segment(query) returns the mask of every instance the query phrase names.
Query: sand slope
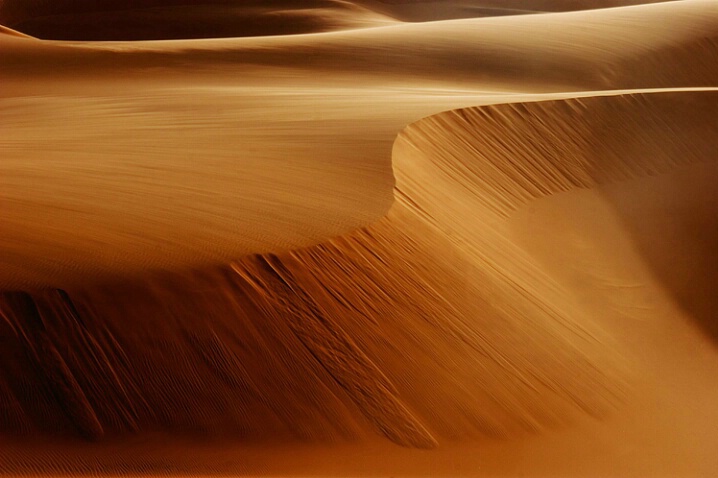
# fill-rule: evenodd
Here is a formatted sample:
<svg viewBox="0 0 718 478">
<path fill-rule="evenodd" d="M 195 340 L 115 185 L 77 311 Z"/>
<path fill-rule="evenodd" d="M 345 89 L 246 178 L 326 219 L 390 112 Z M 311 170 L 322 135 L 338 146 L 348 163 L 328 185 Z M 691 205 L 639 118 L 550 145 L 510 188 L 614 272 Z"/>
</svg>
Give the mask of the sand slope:
<svg viewBox="0 0 718 478">
<path fill-rule="evenodd" d="M 546 275 L 529 236 L 506 221 L 539 197 L 607 183 L 623 183 L 711 161 L 714 141 L 709 121 L 715 114 L 715 92 L 621 96 L 499 106 L 441 114 L 412 125 L 400 135 L 394 150 L 397 201 L 385 220 L 349 236 L 291 254 L 249 257 L 225 269 L 184 277 L 160 276 L 144 283 L 78 291 L 71 298 L 57 291 L 31 297 L 12 293 L 4 298 L 7 325 L 29 339 L 25 348 L 45 344 L 35 364 L 17 365 L 28 370 L 9 377 L 10 389 L 42 394 L 25 380 L 35 371 L 55 378 L 45 383 L 71 384 L 49 391 L 58 402 L 40 402 L 13 395 L 24 415 L 7 417 L 27 429 L 45 404 L 44 430 L 75 428 L 85 436 L 94 437 L 140 428 L 237 434 L 252 440 L 282 436 L 315 440 L 364 435 L 370 429 L 402 444 L 422 447 L 446 440 L 501 436 L 568 423 L 579 409 L 601 417 L 608 409 L 641 396 L 643 381 L 624 380 L 643 369 L 642 361 L 617 363 L 617 356 L 641 354 L 625 337 L 610 339 L 596 327 L 596 319 L 614 335 L 625 327 L 595 315 L 600 308 L 578 309 L 579 302 L 559 276 Z M 616 271 L 605 266 L 587 289 L 641 266 L 625 265 Z M 636 155 L 646 149 L 641 135 L 650 135 L 661 154 Z M 621 117 L 620 134 L 607 134 L 602 125 Z M 34 313 L 43 319 L 43 333 L 25 323 Z M 59 355 L 51 344 L 75 344 L 73 353 Z M 655 129 L 671 128 L 675 135 L 655 135 Z M 622 314 L 635 318 L 635 310 L 623 308 Z M 513 125 L 510 135 L 502 123 Z"/>
<path fill-rule="evenodd" d="M 714 84 L 715 33 L 718 19 L 715 3 L 697 1 L 555 15 L 454 21 L 303 36 L 196 41 L 80 44 L 51 43 L 2 35 L 4 110 L 8 122 L 0 182 L 6 219 L 1 226 L 6 245 L 0 279 L 7 287 L 66 286 L 74 281 L 168 267 L 191 267 L 230 260 L 247 253 L 271 252 L 309 245 L 371 223 L 383 216 L 392 203 L 391 146 L 398 129 L 430 113 L 466 105 L 506 101 L 499 94 L 577 91 L 640 86 L 692 86 Z M 25 194 L 28 180 L 37 188 L 33 195 Z M 662 25 L 670 17 L 673 27 L 667 34 Z"/>
<path fill-rule="evenodd" d="M 657 3 L 657 1 L 625 0 L 578 1 L 572 0 L 530 0 L 506 1 L 486 0 L 390 1 L 368 0 L 343 1 L 333 0 L 273 0 L 269 1 L 243 0 L 129 0 L 120 4 L 106 0 L 85 0 L 72 2 L 35 0 L 5 0 L 0 6 L 0 23 L 19 29 L 39 38 L 58 40 L 141 40 L 183 38 L 206 38 L 294 34 L 373 26 L 398 20 L 405 22 L 422 22 L 461 18 L 471 18 L 618 7 L 635 4 Z"/>
<path fill-rule="evenodd" d="M 331 0 L 297 1 L 274 0 L 270 1 L 203 1 L 166 1 L 124 2 L 120 6 L 115 2 L 51 2 L 38 5 L 26 2 L 6 2 L 0 9 L 0 22 L 39 38 L 57 40 L 89 40 L 96 41 L 119 40 L 148 40 L 282 35 L 317 32 L 374 26 L 394 23 L 394 19 L 350 2 Z"/>
<path fill-rule="evenodd" d="M 711 404 L 716 400 L 713 262 L 718 92 L 711 88 L 675 89 L 716 84 L 718 10 L 714 2 L 688 1 L 590 12 L 450 21 L 288 37 L 132 43 L 59 43 L 0 34 L 5 89 L 0 104 L 9 122 L 2 135 L 0 283 L 0 332 L 2 356 L 0 430 L 10 437 L 25 435 L 29 443 L 4 447 L 0 471 L 208 472 L 430 474 L 443 473 L 640 474 L 706 474 L 718 464 L 707 446 L 718 420 Z M 110 447 L 57 447 L 53 459 L 30 459 L 39 437 L 69 437 L 109 443 Z M 288 451 L 280 444 L 333 444 L 359 442 L 334 454 L 321 447 Z M 117 452 L 134 449 L 127 436 L 143 437 L 157 455 Z M 211 454 L 172 440 L 216 439 Z M 383 464 L 356 456 L 390 449 Z M 388 442 L 412 449 L 438 449 L 425 456 L 396 450 Z M 632 87 L 663 87 L 652 91 L 592 91 Z M 276 452 L 287 458 L 287 467 L 267 457 Z"/>
</svg>

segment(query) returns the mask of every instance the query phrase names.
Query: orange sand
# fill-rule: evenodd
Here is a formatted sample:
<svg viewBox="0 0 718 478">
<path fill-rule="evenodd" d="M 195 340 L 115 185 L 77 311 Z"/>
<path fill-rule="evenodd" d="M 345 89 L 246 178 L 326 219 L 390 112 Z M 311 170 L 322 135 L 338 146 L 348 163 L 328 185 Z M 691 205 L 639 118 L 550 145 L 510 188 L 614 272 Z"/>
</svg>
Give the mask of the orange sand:
<svg viewBox="0 0 718 478">
<path fill-rule="evenodd" d="M 373 475 L 709 476 L 718 466 L 714 451 L 718 393 L 715 310 L 716 252 L 718 85 L 718 3 L 690 0 L 597 10 L 510 16 L 491 2 L 277 2 L 276 6 L 159 5 L 115 13 L 97 4 L 40 12 L 9 1 L 0 12 L 0 108 L 4 119 L 0 139 L 0 351 L 4 368 L 0 376 L 0 473 Z M 241 36 L 245 38 L 93 42 L 38 40 L 17 32 L 25 24 L 50 39 L 59 29 L 93 40 Z M 510 11 L 580 10 L 588 5 L 511 2 Z M 117 19 L 116 29 L 99 28 L 109 17 Z M 269 14 L 277 23 L 255 23 Z"/>
</svg>

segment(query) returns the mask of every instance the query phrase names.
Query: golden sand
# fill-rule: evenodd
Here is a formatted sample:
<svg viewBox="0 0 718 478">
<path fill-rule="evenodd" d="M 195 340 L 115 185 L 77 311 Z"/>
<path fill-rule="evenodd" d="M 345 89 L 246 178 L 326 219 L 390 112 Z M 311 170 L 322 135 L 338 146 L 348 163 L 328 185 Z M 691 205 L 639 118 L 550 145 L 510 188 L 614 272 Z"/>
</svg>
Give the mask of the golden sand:
<svg viewBox="0 0 718 478">
<path fill-rule="evenodd" d="M 180 6 L 157 2 L 116 12 L 95 4 L 41 6 L 8 1 L 0 11 L 0 108 L 3 120 L 0 132 L 0 406 L 0 472 L 54 474 L 400 475 L 707 476 L 718 467 L 714 451 L 718 393 L 715 309 L 718 146 L 718 3 L 688 0 L 590 10 L 570 2 L 288 2 Z M 549 10 L 578 11 L 518 15 Z"/>
</svg>

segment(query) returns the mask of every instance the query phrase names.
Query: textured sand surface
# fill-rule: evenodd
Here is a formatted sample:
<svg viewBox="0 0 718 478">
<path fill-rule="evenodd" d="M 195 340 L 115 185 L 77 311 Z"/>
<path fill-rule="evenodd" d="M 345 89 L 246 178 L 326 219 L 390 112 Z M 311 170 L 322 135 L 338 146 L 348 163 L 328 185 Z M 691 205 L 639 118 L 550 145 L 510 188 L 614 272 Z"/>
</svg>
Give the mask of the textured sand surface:
<svg viewBox="0 0 718 478">
<path fill-rule="evenodd" d="M 714 454 L 718 391 L 715 310 L 718 142 L 718 3 L 687 1 L 529 16 L 518 13 L 590 8 L 589 2 L 507 2 L 496 10 L 498 2 L 298 2 L 130 5 L 120 15 L 102 2 L 68 4 L 7 2 L 0 7 L 0 88 L 0 344 L 0 473 L 390 475 L 708 475 L 718 467 Z M 66 42 L 27 38 L 13 28 L 47 38 L 144 41 Z M 241 35 L 245 38 L 151 41 L 147 40 Z M 59 37 L 56 29 L 88 36 Z"/>
</svg>

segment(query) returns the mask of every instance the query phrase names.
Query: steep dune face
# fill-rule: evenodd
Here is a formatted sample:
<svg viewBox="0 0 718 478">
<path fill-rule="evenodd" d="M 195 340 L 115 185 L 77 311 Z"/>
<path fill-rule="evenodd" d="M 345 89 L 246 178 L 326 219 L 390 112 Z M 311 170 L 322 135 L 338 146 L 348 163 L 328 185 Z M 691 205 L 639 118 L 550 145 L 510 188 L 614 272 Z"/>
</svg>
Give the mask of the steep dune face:
<svg viewBox="0 0 718 478">
<path fill-rule="evenodd" d="M 601 329 L 513 238 L 505 222 L 513 211 L 540 196 L 672 171 L 684 165 L 712 160 L 714 138 L 705 122 L 715 114 L 715 92 L 609 97 L 488 107 L 439 114 L 409 126 L 395 144 L 396 203 L 386 218 L 362 231 L 314 247 L 285 254 L 247 257 L 224 269 L 187 276 L 163 275 L 138 283 L 90 287 L 70 293 L 6 294 L 3 301 L 4 333 L 11 355 L 28 357 L 4 377 L 17 405 L 6 419 L 7 427 L 35 428 L 52 433 L 75 431 L 94 438 L 137 430 L 220 433 L 252 440 L 273 437 L 318 440 L 363 436 L 371 430 L 404 445 L 426 447 L 446 439 L 464 439 L 485 435 L 512 436 L 523 430 L 539 430 L 572 421 L 579 410 L 600 417 L 624 396 L 625 365 Z"/>
<path fill-rule="evenodd" d="M 425 177 L 432 181 L 422 187 L 410 173 L 404 180 L 400 161 L 403 155 L 395 153 L 398 190 L 411 188 L 407 196 L 421 198 L 412 205 L 442 223 L 467 216 L 458 211 L 447 217 L 445 203 L 471 204 L 468 197 L 454 198 L 450 196 L 475 195 L 478 189 L 490 192 L 479 196 L 481 208 L 492 212 L 493 218 L 507 218 L 537 198 L 580 188 L 593 188 L 603 184 L 622 184 L 637 178 L 667 174 L 651 182 L 651 189 L 637 182 L 635 187 L 605 186 L 601 190 L 620 217 L 624 219 L 647 263 L 656 270 L 679 301 L 696 308 L 695 319 L 704 326 L 714 328 L 706 315 L 714 296 L 701 284 L 712 283 L 710 242 L 713 236 L 711 215 L 716 202 L 714 193 L 705 184 L 711 182 L 713 166 L 704 163 L 715 161 L 716 92 L 695 92 L 584 99 L 517 105 L 504 105 L 438 115 L 412 125 L 400 137 L 394 149 L 430 151 Z M 442 191 L 434 198 L 431 189 L 441 190 L 438 178 L 444 178 L 446 191 L 450 184 L 463 186 L 447 197 Z M 433 136 L 440 131 L 448 131 L 453 141 L 443 141 Z M 461 161 L 473 155 L 494 159 L 489 161 Z M 690 170 L 700 166 L 703 176 L 699 181 Z M 554 116 L 561 119 L 560 124 L 545 119 Z M 453 227 L 470 230 L 466 224 L 458 223 Z M 476 206 L 465 211 L 476 217 Z M 484 235 L 475 230 L 469 237 Z M 677 169 L 687 172 L 666 174 Z"/>
<path fill-rule="evenodd" d="M 718 339 L 718 323 L 714 313 L 718 305 L 714 287 L 717 279 L 716 234 L 718 230 L 715 211 L 718 206 L 718 196 L 714 186 L 718 173 L 715 163 L 707 163 L 684 169 L 674 174 L 661 176 L 649 181 L 638 182 L 632 188 L 609 187 L 602 190 L 602 195 L 620 218 L 651 272 L 672 299 L 701 331 L 715 343 Z M 715 156 L 715 145 L 709 145 L 704 154 L 709 158 Z M 695 131 L 699 130 L 706 125 L 697 125 Z"/>
<path fill-rule="evenodd" d="M 458 106 L 506 101 L 500 94 L 574 91 L 607 87 L 661 86 L 714 84 L 718 12 L 714 2 L 699 1 L 547 16 L 453 21 L 294 37 L 97 44 L 50 43 L 1 34 L 4 126 L 0 183 L 5 219 L 0 226 L 5 243 L 0 281 L 7 288 L 64 287 L 90 280 L 165 268 L 194 268 L 204 264 L 219 264 L 246 254 L 272 252 L 307 246 L 375 222 L 384 215 L 392 203 L 391 145 L 398 130 L 420 117 Z M 36 186 L 28 196 L 27 181 Z M 671 19 L 670 33 L 662 26 Z"/>
<path fill-rule="evenodd" d="M 714 89 L 590 92 L 585 89 L 716 84 L 716 2 L 698 0 L 593 12 L 441 22 L 291 37 L 159 42 L 57 43 L 0 34 L 3 128 L 0 174 L 0 360 L 0 435 L 25 438 L 28 448 L 1 447 L 0 471 L 152 471 L 164 461 L 122 449 L 132 435 L 162 452 L 167 438 L 216 439 L 221 447 L 353 443 L 464 450 L 457 455 L 401 455 L 450 460 L 436 473 L 490 471 L 576 474 L 586 469 L 647 474 L 715 470 L 709 443 L 718 422 L 715 337 L 715 234 L 718 94 Z M 76 438 L 118 446 L 102 456 L 72 452 Z M 186 469 L 237 473 L 231 461 L 212 457 Z M 35 459 L 27 455 L 40 438 L 69 443 Z M 170 453 L 173 472 L 192 459 L 184 444 Z"/>
<path fill-rule="evenodd" d="M 714 143 L 711 133 L 715 131 L 716 95 L 714 91 L 698 91 L 572 99 L 564 101 L 498 105 L 439 114 L 413 124 L 400 135 L 395 146 L 394 167 L 398 189 L 403 190 L 403 171 L 407 168 L 406 181 L 413 185 L 411 164 L 402 153 L 412 147 L 428 154 L 429 160 L 422 162 L 433 169 L 424 174 L 435 183 L 438 173 L 448 174 L 446 184 L 464 184 L 460 192 L 477 195 L 476 190 L 485 191 L 483 208 L 492 212 L 495 217 L 508 217 L 511 212 L 531 200 L 545 195 L 670 171 L 677 166 L 713 160 Z M 443 202 L 433 200 L 429 191 L 417 191 L 406 195 L 423 199 L 417 206 L 425 210 L 430 207 L 441 210 Z M 433 137 L 435 133 L 449 134 L 453 141 L 438 141 Z M 546 121 L 554 116 L 560 121 Z M 477 155 L 485 161 L 474 160 Z"/>
<path fill-rule="evenodd" d="M 365 0 L 364 3 L 370 5 L 376 10 L 388 13 L 392 16 L 403 21 L 417 22 L 443 20 L 448 19 L 519 15 L 538 13 L 571 11 L 617 7 L 642 4 L 659 3 L 663 0 L 568 0 L 423 0 L 416 1 L 409 0 Z"/>
<path fill-rule="evenodd" d="M 29 36 L 15 30 L 8 28 L 4 26 L 0 25 L 0 34 L 8 35 L 13 36 L 24 38 L 29 38 Z"/>
<path fill-rule="evenodd" d="M 24 294 L 8 294 L 4 304 L 8 334 L 27 338 L 18 348 L 33 351 L 37 342 L 55 344 L 44 347 L 10 380 L 12 390 L 28 390 L 24 377 L 40 374 L 51 389 L 18 396 L 21 403 L 39 403 L 67 421 L 35 421 L 48 431 L 76 431 L 90 437 L 129 431 L 128 426 L 152 429 L 227 431 L 243 430 L 249 438 L 259 439 L 271 422 L 280 424 L 272 435 L 327 439 L 351 432 L 354 415 L 388 437 L 404 445 L 432 446 L 436 436 L 455 439 L 485 434 L 505 436 L 566 421 L 573 408 L 599 414 L 612 402 L 613 376 L 599 345 L 587 329 L 543 300 L 509 279 L 503 269 L 493 274 L 468 251 L 418 217 L 397 210 L 375 227 L 324 245 L 279 256 L 251 257 L 233 264 L 232 268 L 192 279 L 159 278 L 126 289 L 117 284 L 107 292 L 91 288 L 68 296 L 54 291 L 31 298 Z M 119 395 L 126 390 L 136 394 L 114 401 L 105 394 Z M 513 346 L 495 350 L 500 338 L 508 339 Z M 71 346 L 80 340 L 98 351 L 86 355 L 87 346 Z M 220 410 L 237 409 L 234 422 Z M 25 316 L 39 317 L 35 326 L 24 323 Z M 44 393 L 55 398 L 48 403 L 36 398 Z M 216 371 L 211 374 L 194 368 L 199 364 Z M 250 407 L 252 395 L 262 413 Z M 581 341 L 581 347 L 571 344 L 570 336 Z M 36 404 L 28 413 L 40 417 Z"/>
</svg>

